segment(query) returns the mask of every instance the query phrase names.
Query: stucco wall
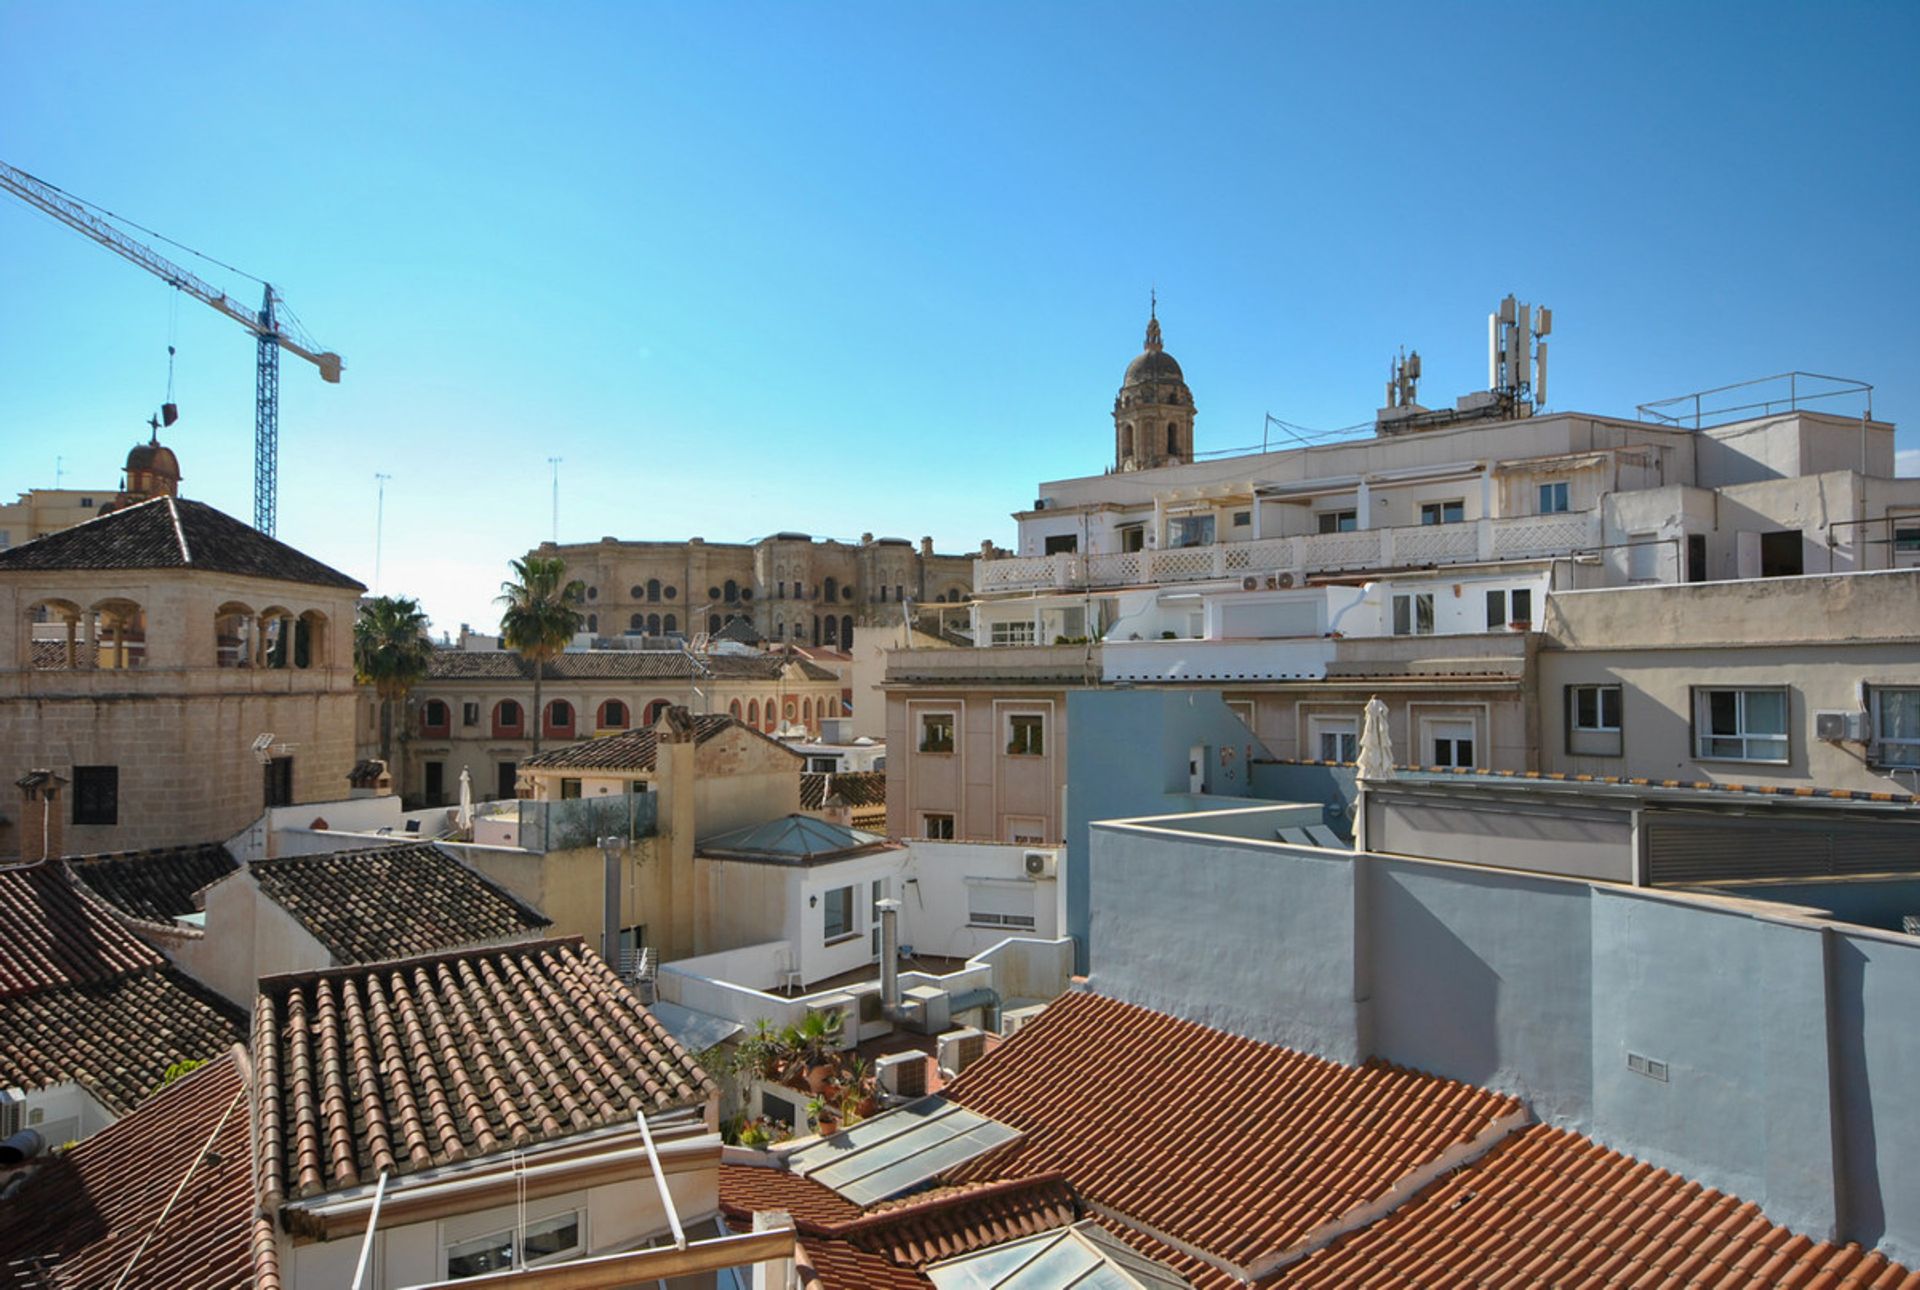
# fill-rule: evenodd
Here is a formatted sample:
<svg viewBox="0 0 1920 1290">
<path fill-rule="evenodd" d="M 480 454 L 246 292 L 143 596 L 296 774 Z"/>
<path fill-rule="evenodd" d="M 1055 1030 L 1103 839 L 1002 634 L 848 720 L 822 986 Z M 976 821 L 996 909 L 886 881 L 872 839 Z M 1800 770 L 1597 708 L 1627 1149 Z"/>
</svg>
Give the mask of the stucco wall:
<svg viewBox="0 0 1920 1290">
<path fill-rule="evenodd" d="M 1349 1062 L 1367 1054 L 1520 1095 L 1539 1117 L 1760 1204 L 1772 1218 L 1813 1236 L 1857 1239 L 1912 1262 L 1920 1248 L 1920 1087 L 1910 1075 L 1920 1064 L 1920 940 L 1815 920 L 1763 904 L 1408 859 L 1342 856 L 1267 843 L 1203 837 L 1162 822 L 1102 823 L 1092 829 L 1090 946 L 1094 989 L 1193 1019 Z M 1664 1079 L 1631 1068 L 1628 1056 L 1663 1064 Z"/>
</svg>

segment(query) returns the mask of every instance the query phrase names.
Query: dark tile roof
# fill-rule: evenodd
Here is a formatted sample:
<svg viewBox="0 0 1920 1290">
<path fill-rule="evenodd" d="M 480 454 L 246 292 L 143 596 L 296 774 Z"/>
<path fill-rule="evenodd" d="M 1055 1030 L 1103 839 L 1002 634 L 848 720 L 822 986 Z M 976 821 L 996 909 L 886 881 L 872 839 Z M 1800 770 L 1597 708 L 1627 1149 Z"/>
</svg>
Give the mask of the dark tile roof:
<svg viewBox="0 0 1920 1290">
<path fill-rule="evenodd" d="M 766 640 L 749 619 L 742 617 L 734 617 L 725 622 L 717 633 L 712 634 L 714 640 L 734 642 L 747 645 L 760 645 Z"/>
<path fill-rule="evenodd" d="M 822 809 L 828 795 L 838 796 L 845 805 L 856 809 L 864 807 L 884 807 L 886 802 L 886 775 L 883 770 L 833 773 L 803 772 L 802 777 L 800 806 L 808 810 Z"/>
<path fill-rule="evenodd" d="M 756 654 L 712 654 L 695 657 L 683 651 L 639 650 L 597 650 L 565 653 L 547 664 L 542 675 L 545 680 L 687 680 L 697 677 L 724 680 L 778 680 L 789 666 L 806 680 L 837 681 L 837 674 L 808 660 Z M 468 651 L 444 649 L 432 653 L 426 682 L 454 680 L 521 680 L 531 684 L 534 665 L 514 651 Z"/>
<path fill-rule="evenodd" d="M 261 1290 L 278 1285 L 277 1250 L 271 1242 L 256 1244 L 257 1218 L 246 1089 L 240 1060 L 230 1051 L 206 1067 L 186 1075 L 127 1116 L 58 1157 L 39 1165 L 17 1194 L 0 1205 L 0 1248 L 14 1265 L 12 1285 L 56 1287 L 121 1287 L 125 1290 Z"/>
<path fill-rule="evenodd" d="M 168 1067 L 182 1060 L 205 1060 L 245 1040 L 245 1013 L 172 968 L 154 967 L 106 979 L 0 998 L 0 1087 L 37 1088 L 68 1081 L 82 1085 L 110 1110 L 121 1113 L 134 1108 L 160 1084 Z"/>
<path fill-rule="evenodd" d="M 0 870 L 0 1087 L 36 1088 L 64 1081 L 80 1083 L 111 1109 L 124 1113 L 159 1084 L 167 1068 L 180 1060 L 211 1058 L 244 1038 L 244 1013 L 169 967 L 163 957 L 132 934 L 107 905 L 79 889 L 61 864 L 40 863 Z"/>
<path fill-rule="evenodd" d="M 549 919 L 431 843 L 411 843 L 357 850 L 255 861 L 247 869 L 265 895 L 288 912 L 342 963 L 365 963 L 484 944 L 533 933 L 551 924 Z"/>
<path fill-rule="evenodd" d="M 223 845 L 212 843 L 198 845 L 104 854 L 68 858 L 65 863 L 70 874 L 87 890 L 133 919 L 171 925 L 177 917 L 197 911 L 195 896 L 202 888 L 234 871 L 239 865 Z"/>
<path fill-rule="evenodd" d="M 1512 1097 L 1379 1062 L 1353 1067 L 1230 1034 L 1098 995 L 1067 994 L 947 1087 L 952 1100 L 1023 1132 L 1022 1139 L 950 1171 L 954 1181 L 1063 1172 L 1088 1201 L 1225 1264 L 1255 1273 L 1329 1222 L 1388 1197 L 1409 1175 L 1457 1147 L 1498 1136 L 1525 1113 Z"/>
<path fill-rule="evenodd" d="M 654 770 L 657 763 L 657 742 L 654 728 L 650 726 L 632 729 L 617 735 L 565 744 L 519 761 L 519 768 L 559 769 L 564 768 L 615 770 L 645 772 Z M 771 743 L 778 743 L 726 715 L 699 715 L 691 718 L 695 744 L 703 744 L 736 725 Z"/>
<path fill-rule="evenodd" d="M 0 552 L 0 571 L 149 569 L 180 568 L 363 591 L 364 585 L 203 502 L 160 496 Z"/>
<path fill-rule="evenodd" d="M 1472 1165 L 1446 1175 L 1385 1216 L 1285 1269 L 1276 1284 L 1289 1287 L 1428 1284 L 1445 1272 L 1465 1283 L 1480 1285 L 1625 1286 L 1835 1286 L 1920 1288 L 1920 1274 L 1851 1244 L 1814 1241 L 1768 1221 L 1757 1207 L 1607 1149 L 1576 1133 L 1535 1124 L 1508 1137 Z"/>
<path fill-rule="evenodd" d="M 262 1193 L 270 1205 L 375 1180 L 383 1169 L 398 1174 L 492 1154 L 673 1108 L 702 1106 L 715 1088 L 708 1076 L 605 963 L 575 938 L 263 979 L 255 1010 L 253 1054 L 257 1076 Z"/>
</svg>

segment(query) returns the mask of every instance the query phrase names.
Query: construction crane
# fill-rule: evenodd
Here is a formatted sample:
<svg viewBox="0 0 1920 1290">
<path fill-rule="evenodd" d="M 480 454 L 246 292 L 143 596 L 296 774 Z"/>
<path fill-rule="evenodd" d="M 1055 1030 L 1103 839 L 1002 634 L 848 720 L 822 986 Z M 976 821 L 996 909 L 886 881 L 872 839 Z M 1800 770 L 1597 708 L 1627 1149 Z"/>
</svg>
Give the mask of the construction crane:
<svg viewBox="0 0 1920 1290">
<path fill-rule="evenodd" d="M 254 467 L 254 527 L 271 537 L 276 529 L 277 489 L 279 353 L 281 348 L 315 365 L 326 383 L 339 383 L 344 362 L 337 353 L 322 350 L 291 318 L 281 316 L 282 299 L 270 284 L 263 282 L 262 305 L 255 311 L 124 233 L 108 220 L 120 218 L 76 198 L 53 185 L 0 160 L 0 187 L 211 307 L 254 334 L 257 341 Z"/>
</svg>

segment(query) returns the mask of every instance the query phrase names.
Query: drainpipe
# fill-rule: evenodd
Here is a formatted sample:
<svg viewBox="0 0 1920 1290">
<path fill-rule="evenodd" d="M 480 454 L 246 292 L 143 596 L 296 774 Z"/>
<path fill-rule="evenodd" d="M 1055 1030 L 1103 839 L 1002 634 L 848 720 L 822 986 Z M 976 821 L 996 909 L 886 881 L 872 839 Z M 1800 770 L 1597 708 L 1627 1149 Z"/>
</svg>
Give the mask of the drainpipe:
<svg viewBox="0 0 1920 1290">
<path fill-rule="evenodd" d="M 624 845 L 623 838 L 609 835 L 598 840 L 604 859 L 604 888 L 602 957 L 617 975 L 622 972 L 619 955 L 621 912 L 621 861 Z"/>
<path fill-rule="evenodd" d="M 891 1019 L 896 1018 L 900 1005 L 898 975 L 898 932 L 897 923 L 901 902 L 896 898 L 884 898 L 876 903 L 880 916 L 881 996 L 884 1013 Z"/>
</svg>

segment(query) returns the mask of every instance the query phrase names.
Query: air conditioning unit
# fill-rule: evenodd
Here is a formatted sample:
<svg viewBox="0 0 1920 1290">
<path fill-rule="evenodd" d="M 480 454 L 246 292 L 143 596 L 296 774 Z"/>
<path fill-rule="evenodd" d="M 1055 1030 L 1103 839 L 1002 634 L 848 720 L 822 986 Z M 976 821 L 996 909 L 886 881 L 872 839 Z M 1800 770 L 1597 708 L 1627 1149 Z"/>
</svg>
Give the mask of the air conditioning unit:
<svg viewBox="0 0 1920 1290">
<path fill-rule="evenodd" d="M 1254 575 L 1248 575 L 1243 577 L 1241 585 L 1243 591 L 1254 591 L 1259 589 L 1260 585 L 1260 579 Z"/>
<path fill-rule="evenodd" d="M 1849 742 L 1867 742 L 1869 735 L 1867 714 L 1854 711 L 1820 711 L 1815 713 L 1815 733 L 1819 740 L 1832 743 Z"/>
<path fill-rule="evenodd" d="M 1027 876 L 1037 879 L 1057 877 L 1057 858 L 1053 853 L 1034 851 L 1027 851 L 1023 858 L 1024 870 Z"/>
<path fill-rule="evenodd" d="M 25 1127 L 25 1111 L 26 1093 L 17 1087 L 0 1090 L 0 1139 L 10 1137 Z"/>
<path fill-rule="evenodd" d="M 1012 1036 L 1023 1026 L 1037 1018 L 1045 1011 L 1046 1005 L 1040 1004 L 1002 1011 L 1000 1019 L 1000 1033 L 1003 1038 Z"/>
<path fill-rule="evenodd" d="M 925 1096 L 928 1091 L 928 1068 L 926 1056 L 918 1051 L 896 1053 L 879 1059 L 875 1064 L 875 1075 L 880 1088 L 893 1097 L 912 1099 Z"/>
<path fill-rule="evenodd" d="M 1276 577 L 1279 589 L 1289 589 L 1296 585 L 1296 575 L 1290 571 L 1282 571 Z"/>
<path fill-rule="evenodd" d="M 953 1079 L 960 1075 L 966 1068 L 986 1053 L 986 1033 L 976 1028 L 969 1027 L 941 1034 L 937 1039 L 936 1063 L 945 1079 Z"/>
</svg>

